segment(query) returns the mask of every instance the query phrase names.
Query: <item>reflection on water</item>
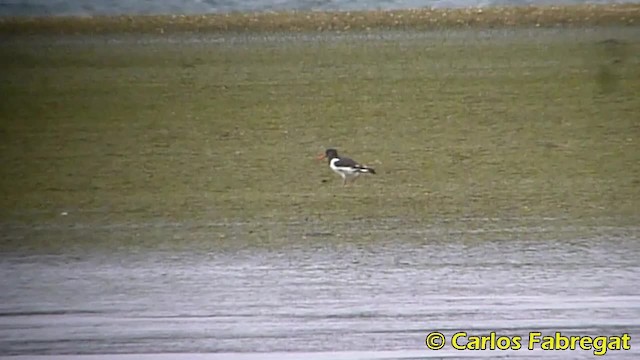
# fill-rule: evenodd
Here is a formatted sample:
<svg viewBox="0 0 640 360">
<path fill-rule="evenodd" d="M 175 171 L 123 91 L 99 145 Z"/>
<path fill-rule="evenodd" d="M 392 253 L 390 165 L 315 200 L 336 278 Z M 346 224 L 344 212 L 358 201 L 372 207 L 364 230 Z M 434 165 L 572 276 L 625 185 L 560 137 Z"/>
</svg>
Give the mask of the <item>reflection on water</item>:
<svg viewBox="0 0 640 360">
<path fill-rule="evenodd" d="M 337 241 L 331 232 L 309 234 L 310 238 L 285 239 L 277 247 L 259 246 L 210 246 L 196 250 L 76 251 L 52 255 L 24 251 L 3 254 L 0 261 L 0 347 L 5 355 L 167 353 L 206 353 L 211 358 L 256 358 L 289 356 L 327 358 L 409 358 L 432 356 L 475 357 L 516 356 L 520 357 L 593 358 L 592 351 L 542 353 L 538 351 L 476 352 L 454 350 L 448 345 L 438 353 L 424 349 L 425 334 L 437 329 L 449 337 L 458 330 L 480 335 L 495 331 L 499 334 L 526 336 L 531 331 L 553 334 L 556 330 L 568 335 L 620 335 L 626 332 L 634 339 L 640 336 L 640 290 L 636 285 L 640 271 L 637 229 L 593 232 L 588 236 L 560 240 L 538 239 L 530 230 L 503 240 L 498 232 L 473 242 L 474 234 L 462 237 L 450 232 L 433 229 L 427 234 L 405 231 L 379 242 L 348 235 Z M 637 358 L 640 352 L 634 347 L 629 351 L 615 353 L 615 358 Z M 111 231 L 111 237 L 123 236 L 128 229 Z M 224 240 L 231 244 L 243 240 L 231 237 Z M 411 242 L 403 237 L 412 233 Z"/>
</svg>

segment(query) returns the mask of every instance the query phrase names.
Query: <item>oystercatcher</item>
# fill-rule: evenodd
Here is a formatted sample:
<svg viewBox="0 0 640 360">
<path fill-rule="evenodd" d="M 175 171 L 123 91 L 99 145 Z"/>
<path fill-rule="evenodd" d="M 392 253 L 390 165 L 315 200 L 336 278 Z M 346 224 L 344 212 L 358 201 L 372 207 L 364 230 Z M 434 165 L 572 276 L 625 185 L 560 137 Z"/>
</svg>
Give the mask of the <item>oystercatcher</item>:
<svg viewBox="0 0 640 360">
<path fill-rule="evenodd" d="M 329 165 L 331 169 L 343 178 L 343 186 L 346 186 L 349 182 L 353 183 L 360 175 L 362 173 L 376 174 L 375 170 L 369 166 L 362 165 L 351 159 L 346 157 L 339 157 L 336 149 L 327 149 L 324 154 L 318 156 L 318 160 L 328 159 Z"/>
</svg>

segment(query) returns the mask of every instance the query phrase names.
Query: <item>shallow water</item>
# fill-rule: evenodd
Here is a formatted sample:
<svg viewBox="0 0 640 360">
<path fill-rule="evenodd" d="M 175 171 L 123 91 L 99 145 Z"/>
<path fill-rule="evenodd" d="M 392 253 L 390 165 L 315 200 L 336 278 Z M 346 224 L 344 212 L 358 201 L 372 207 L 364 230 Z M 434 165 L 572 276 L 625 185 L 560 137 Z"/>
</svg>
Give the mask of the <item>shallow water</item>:
<svg viewBox="0 0 640 360">
<path fill-rule="evenodd" d="M 490 232 L 436 227 L 377 231 L 387 239 L 373 241 L 355 233 L 312 232 L 305 235 L 293 230 L 277 243 L 265 238 L 261 245 L 250 246 L 237 236 L 226 237 L 222 247 L 214 232 L 208 235 L 175 225 L 164 230 L 164 235 L 144 226 L 137 228 L 140 237 L 200 237 L 194 250 L 161 250 L 117 249 L 94 251 L 41 252 L 15 251 L 0 256 L 0 340 L 4 355 L 66 355 L 109 354 L 113 357 L 134 358 L 131 354 L 163 354 L 167 358 L 176 358 L 178 352 L 185 358 L 340 358 L 347 359 L 453 357 L 593 358 L 592 351 L 527 351 L 458 351 L 448 345 L 438 352 L 425 349 L 425 335 L 431 331 L 442 331 L 448 339 L 458 330 L 483 336 L 494 330 L 499 335 L 527 337 L 532 330 L 551 335 L 557 330 L 567 335 L 631 335 L 631 345 L 640 334 L 640 290 L 638 286 L 640 248 L 637 228 L 556 227 L 557 240 L 548 239 L 550 232 L 545 226 L 494 229 Z M 637 358 L 640 353 L 633 345 L 630 351 L 608 351 L 616 358 Z M 124 237 L 131 229 L 114 228 L 102 237 Z M 67 235 L 81 230 L 68 228 Z"/>
<path fill-rule="evenodd" d="M 0 2 L 0 16 L 81 16 L 106 15 L 194 14 L 272 11 L 331 11 L 376 10 L 381 9 L 390 10 L 413 8 L 447 8 L 503 6 L 594 4 L 629 3 L 639 2 L 636 0 L 405 0 L 401 1 L 391 0 L 326 0 L 322 1 L 308 0 L 282 0 L 274 1 L 256 0 L 248 1 L 226 0 L 196 0 L 130 1 L 121 0 L 99 1 L 88 1 L 68 0 L 60 1 L 38 0 L 24 0 L 20 1 L 6 1 Z"/>
</svg>

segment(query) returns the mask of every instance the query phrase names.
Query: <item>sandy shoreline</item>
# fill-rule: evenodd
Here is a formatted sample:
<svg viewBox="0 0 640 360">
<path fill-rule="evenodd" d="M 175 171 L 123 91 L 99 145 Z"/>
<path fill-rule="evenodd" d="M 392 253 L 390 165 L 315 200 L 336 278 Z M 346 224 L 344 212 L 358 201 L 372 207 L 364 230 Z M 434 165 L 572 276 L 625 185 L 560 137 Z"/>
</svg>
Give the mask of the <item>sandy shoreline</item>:
<svg viewBox="0 0 640 360">
<path fill-rule="evenodd" d="M 96 34 L 119 33 L 168 33 L 191 32 L 203 33 L 212 32 L 247 32 L 364 31 L 376 29 L 410 29 L 467 28 L 540 27 L 619 26 L 637 26 L 640 22 L 640 4 L 627 4 L 625 5 L 553 6 L 543 7 L 507 7 L 452 9 L 426 9 L 386 11 L 339 12 L 236 13 L 232 14 L 141 16 L 58 17 L 18 18 L 0 18 L 0 34 L 8 35 L 31 34 Z"/>
</svg>

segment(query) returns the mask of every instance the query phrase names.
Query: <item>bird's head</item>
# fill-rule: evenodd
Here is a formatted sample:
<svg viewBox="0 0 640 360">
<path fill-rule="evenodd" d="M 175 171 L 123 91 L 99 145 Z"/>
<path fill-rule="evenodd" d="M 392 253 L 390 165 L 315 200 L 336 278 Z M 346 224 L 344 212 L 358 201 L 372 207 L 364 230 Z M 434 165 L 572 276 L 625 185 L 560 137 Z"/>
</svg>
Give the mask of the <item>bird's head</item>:
<svg viewBox="0 0 640 360">
<path fill-rule="evenodd" d="M 322 160 L 326 159 L 330 160 L 339 156 L 336 149 L 330 148 L 331 149 L 327 149 L 324 154 L 320 154 L 317 158 L 318 160 Z"/>
</svg>

